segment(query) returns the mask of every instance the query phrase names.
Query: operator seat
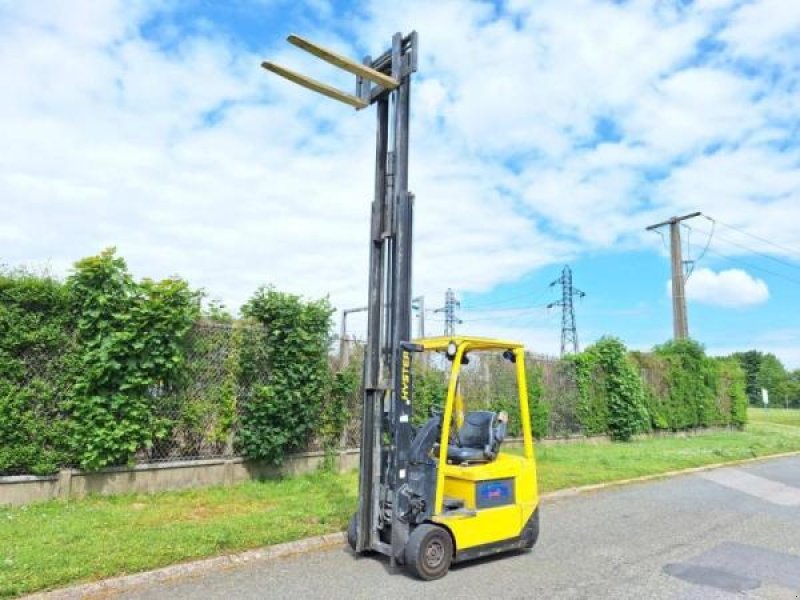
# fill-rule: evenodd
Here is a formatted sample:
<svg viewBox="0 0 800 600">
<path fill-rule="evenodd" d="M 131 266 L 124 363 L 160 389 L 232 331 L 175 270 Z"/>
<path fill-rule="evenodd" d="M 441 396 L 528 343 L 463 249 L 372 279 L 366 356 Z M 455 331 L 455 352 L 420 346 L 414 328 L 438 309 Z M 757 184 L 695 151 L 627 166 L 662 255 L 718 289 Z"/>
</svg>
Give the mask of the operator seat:
<svg viewBox="0 0 800 600">
<path fill-rule="evenodd" d="M 465 416 L 464 423 L 457 433 L 456 443 L 448 446 L 448 461 L 457 464 L 478 462 L 483 463 L 492 461 L 497 455 L 500 446 L 505 437 L 507 417 L 506 413 L 501 413 L 501 419 L 493 411 L 471 411 Z"/>
</svg>

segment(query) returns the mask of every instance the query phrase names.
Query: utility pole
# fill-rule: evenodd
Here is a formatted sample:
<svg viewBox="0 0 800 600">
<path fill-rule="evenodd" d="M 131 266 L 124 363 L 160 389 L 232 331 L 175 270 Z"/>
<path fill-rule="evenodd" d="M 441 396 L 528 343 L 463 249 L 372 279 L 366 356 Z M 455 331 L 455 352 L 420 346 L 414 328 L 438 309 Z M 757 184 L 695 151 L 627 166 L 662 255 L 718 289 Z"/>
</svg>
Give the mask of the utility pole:
<svg viewBox="0 0 800 600">
<path fill-rule="evenodd" d="M 680 229 L 681 222 L 701 215 L 701 212 L 694 212 L 678 217 L 673 217 L 665 221 L 646 227 L 647 231 L 656 230 L 666 225 L 670 225 L 670 241 L 672 288 L 673 322 L 674 340 L 688 339 L 688 322 L 685 293 L 685 285 L 686 279 L 683 262 Z"/>
<path fill-rule="evenodd" d="M 444 306 L 434 310 L 435 313 L 443 312 L 445 316 L 443 336 L 455 336 L 455 324 L 463 324 L 463 321 L 456 317 L 456 309 L 461 307 L 460 301 L 456 299 L 455 294 L 452 288 L 447 288 L 445 295 L 445 302 Z"/>
<path fill-rule="evenodd" d="M 339 361 L 340 367 L 344 367 L 349 361 L 349 344 L 350 340 L 347 339 L 347 316 L 352 313 L 368 311 L 368 307 L 364 306 L 365 307 L 360 307 L 342 310 L 341 318 L 339 342 Z"/>
<path fill-rule="evenodd" d="M 425 300 L 424 295 L 412 298 L 412 309 L 418 310 L 418 338 L 425 338 L 425 328 L 424 324 L 425 314 Z"/>
<path fill-rule="evenodd" d="M 579 352 L 579 347 L 573 299 L 576 296 L 582 298 L 587 294 L 573 286 L 573 280 L 571 268 L 567 265 L 565 265 L 559 278 L 550 283 L 550 287 L 560 284 L 562 288 L 562 300 L 547 304 L 548 309 L 559 305 L 562 309 L 561 344 L 561 357 L 565 356 L 568 346 L 572 345 L 572 352 L 576 354 Z"/>
</svg>

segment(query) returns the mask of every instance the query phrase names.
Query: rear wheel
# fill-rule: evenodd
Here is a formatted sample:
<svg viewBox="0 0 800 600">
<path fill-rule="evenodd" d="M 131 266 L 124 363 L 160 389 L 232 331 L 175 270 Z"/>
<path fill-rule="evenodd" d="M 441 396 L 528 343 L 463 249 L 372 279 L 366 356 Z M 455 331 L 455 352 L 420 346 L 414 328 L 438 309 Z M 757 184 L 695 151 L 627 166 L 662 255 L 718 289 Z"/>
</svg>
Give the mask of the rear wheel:
<svg viewBox="0 0 800 600">
<path fill-rule="evenodd" d="M 356 548 L 357 540 L 357 514 L 354 514 L 351 518 L 348 524 L 347 531 L 347 542 L 351 549 L 355 552 Z"/>
<path fill-rule="evenodd" d="M 530 549 L 535 545 L 538 539 L 540 530 L 539 517 L 539 508 L 537 507 L 523 530 L 522 534 L 523 548 Z"/>
<path fill-rule="evenodd" d="M 453 557 L 453 543 L 448 531 L 441 527 L 426 523 L 415 528 L 409 537 L 405 550 L 405 562 L 409 572 L 419 578 L 425 580 L 434 580 L 442 577 L 447 573 Z"/>
</svg>

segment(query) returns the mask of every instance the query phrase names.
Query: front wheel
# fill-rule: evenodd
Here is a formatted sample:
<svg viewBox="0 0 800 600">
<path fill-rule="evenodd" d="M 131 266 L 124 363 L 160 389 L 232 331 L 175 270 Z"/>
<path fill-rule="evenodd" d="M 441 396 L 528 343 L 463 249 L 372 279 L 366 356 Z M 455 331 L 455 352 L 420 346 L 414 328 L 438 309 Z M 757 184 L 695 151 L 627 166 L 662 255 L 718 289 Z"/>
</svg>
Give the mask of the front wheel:
<svg viewBox="0 0 800 600">
<path fill-rule="evenodd" d="M 356 551 L 357 537 L 357 514 L 354 514 L 351 518 L 348 524 L 347 531 L 347 540 L 348 544 L 354 553 Z"/>
<path fill-rule="evenodd" d="M 405 563 L 411 574 L 423 580 L 433 580 L 443 577 L 449 569 L 453 556 L 453 543 L 448 531 L 441 527 L 426 523 L 416 527 L 409 537 L 405 550 Z"/>
</svg>

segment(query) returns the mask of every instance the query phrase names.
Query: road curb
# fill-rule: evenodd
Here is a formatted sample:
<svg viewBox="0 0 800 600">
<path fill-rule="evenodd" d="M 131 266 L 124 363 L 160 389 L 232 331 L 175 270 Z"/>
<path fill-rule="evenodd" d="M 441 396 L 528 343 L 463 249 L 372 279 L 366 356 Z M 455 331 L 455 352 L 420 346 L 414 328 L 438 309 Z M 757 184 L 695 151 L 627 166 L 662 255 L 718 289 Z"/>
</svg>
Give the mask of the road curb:
<svg viewBox="0 0 800 600">
<path fill-rule="evenodd" d="M 540 496 L 540 501 L 546 503 L 611 488 L 685 475 L 722 468 L 761 462 L 768 460 L 799 456 L 800 450 L 790 452 L 721 463 L 717 463 L 656 474 L 647 475 L 638 477 L 564 489 L 546 493 Z"/>
<path fill-rule="evenodd" d="M 345 542 L 345 533 L 338 532 L 238 553 L 173 565 L 150 571 L 115 577 L 95 582 L 25 596 L 24 600 L 68 600 L 104 598 L 138 587 L 201 575 L 211 570 L 220 570 L 254 562 L 262 562 L 341 545 Z"/>
<path fill-rule="evenodd" d="M 238 553 L 178 564 L 135 574 L 115 577 L 95 582 L 25 596 L 24 600 L 70 600 L 104 598 L 141 586 L 167 582 L 173 580 L 201 575 L 210 570 L 220 570 L 254 562 L 264 562 L 299 554 L 321 550 L 345 544 L 345 533 L 337 532 Z M 800 455 L 800 450 L 779 454 L 701 466 L 615 481 L 570 488 L 542 494 L 539 501 L 546 504 L 560 500 L 607 489 L 717 469 Z"/>
</svg>

